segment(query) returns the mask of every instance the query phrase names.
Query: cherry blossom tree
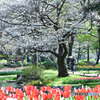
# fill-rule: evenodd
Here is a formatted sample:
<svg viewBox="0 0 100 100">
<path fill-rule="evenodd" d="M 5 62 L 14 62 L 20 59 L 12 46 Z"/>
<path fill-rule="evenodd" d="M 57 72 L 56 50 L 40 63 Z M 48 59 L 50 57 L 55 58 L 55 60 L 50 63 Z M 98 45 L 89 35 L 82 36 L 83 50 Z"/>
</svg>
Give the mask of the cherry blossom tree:
<svg viewBox="0 0 100 100">
<path fill-rule="evenodd" d="M 85 14 L 83 5 L 88 2 L 84 2 L 84 0 L 15 0 L 13 3 L 13 0 L 7 0 L 10 2 L 8 2 L 5 0 L 4 1 L 6 2 L 1 2 L 0 0 L 0 5 L 2 5 L 0 11 L 1 31 L 5 34 L 7 38 L 5 39 L 3 36 L 1 39 L 1 45 L 4 45 L 8 43 L 14 46 L 12 47 L 15 48 L 23 48 L 27 49 L 27 51 L 32 53 L 37 51 L 40 52 L 50 53 L 57 57 L 58 71 L 58 76 L 60 77 L 64 77 L 69 75 L 68 73 L 68 69 L 65 63 L 65 57 L 67 56 L 68 52 L 67 44 L 68 40 L 71 40 L 70 37 L 78 33 L 82 33 L 84 34 L 88 33 L 89 28 L 85 26 L 85 22 L 91 19 L 89 19 L 89 15 Z M 85 19 L 86 19 L 88 20 L 84 20 Z"/>
</svg>

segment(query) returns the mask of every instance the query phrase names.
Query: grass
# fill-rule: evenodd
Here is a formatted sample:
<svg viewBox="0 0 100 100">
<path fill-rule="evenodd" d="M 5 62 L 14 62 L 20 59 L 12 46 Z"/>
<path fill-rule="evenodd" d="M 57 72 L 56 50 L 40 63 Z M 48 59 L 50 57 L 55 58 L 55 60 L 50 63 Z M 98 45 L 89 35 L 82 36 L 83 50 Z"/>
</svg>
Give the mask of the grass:
<svg viewBox="0 0 100 100">
<path fill-rule="evenodd" d="M 61 77 L 61 78 L 59 78 L 57 76 L 58 75 L 58 71 L 57 70 L 54 70 L 53 69 L 51 70 L 49 69 L 49 70 L 45 70 L 43 76 L 40 77 L 44 78 L 47 81 L 50 80 L 50 82 L 47 83 L 46 85 L 48 86 L 64 86 L 64 85 L 71 85 L 72 86 L 73 85 L 73 86 L 77 86 L 78 84 L 63 84 L 64 81 L 66 80 L 69 80 L 69 79 L 76 79 L 76 78 L 86 77 L 86 76 L 80 76 L 80 75 L 70 74 L 68 77 Z M 3 75 L 3 76 L 0 76 L 0 80 L 9 81 L 9 80 L 16 80 L 17 75 Z M 86 84 L 90 86 L 93 87 L 94 85 L 93 84 Z M 94 73 L 94 71 L 90 73 Z M 84 72 L 84 71 L 81 71 L 81 72 Z M 93 82 L 92 83 L 93 83 Z M 80 85 L 80 84 L 79 84 Z"/>
<path fill-rule="evenodd" d="M 18 74 L 22 74 L 22 71 L 21 70 L 18 70 L 14 71 L 0 71 L 0 75 L 13 75 Z"/>
<path fill-rule="evenodd" d="M 7 81 L 12 80 L 16 80 L 17 75 L 6 75 L 4 76 L 0 76 L 0 80 Z"/>
<path fill-rule="evenodd" d="M 69 84 L 63 84 L 64 79 L 65 80 L 78 78 L 83 77 L 85 76 L 82 76 L 71 74 L 67 77 L 63 77 L 59 78 L 57 77 L 58 73 L 58 71 L 56 70 L 45 70 L 44 73 L 43 77 L 48 78 L 46 79 L 51 79 L 52 81 L 48 84 L 46 85 L 51 86 L 58 86 L 67 85 L 71 85 Z"/>
</svg>

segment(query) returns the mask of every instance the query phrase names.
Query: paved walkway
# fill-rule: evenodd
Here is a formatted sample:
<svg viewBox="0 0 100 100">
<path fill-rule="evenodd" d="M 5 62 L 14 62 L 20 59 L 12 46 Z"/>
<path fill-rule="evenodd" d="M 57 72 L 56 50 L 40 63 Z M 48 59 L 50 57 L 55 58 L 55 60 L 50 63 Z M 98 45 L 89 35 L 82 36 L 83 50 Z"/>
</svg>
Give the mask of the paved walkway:
<svg viewBox="0 0 100 100">
<path fill-rule="evenodd" d="M 91 74 L 87 74 L 78 72 L 73 72 L 69 70 L 69 74 L 73 74 L 78 75 L 89 77 L 100 77 L 100 74 L 96 73 Z"/>
</svg>

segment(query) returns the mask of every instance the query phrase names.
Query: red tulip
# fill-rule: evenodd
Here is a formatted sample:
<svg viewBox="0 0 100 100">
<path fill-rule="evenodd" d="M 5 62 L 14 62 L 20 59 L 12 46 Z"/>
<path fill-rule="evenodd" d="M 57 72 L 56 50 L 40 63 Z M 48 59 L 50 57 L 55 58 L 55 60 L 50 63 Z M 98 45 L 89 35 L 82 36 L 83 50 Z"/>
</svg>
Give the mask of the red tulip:
<svg viewBox="0 0 100 100">
<path fill-rule="evenodd" d="M 71 97 L 70 96 L 70 92 L 63 92 L 62 96 L 65 98 Z"/>
<path fill-rule="evenodd" d="M 29 95 L 31 94 L 31 91 L 30 90 L 26 90 L 26 94 Z"/>
<path fill-rule="evenodd" d="M 48 98 L 47 94 L 45 93 L 43 93 L 42 96 L 43 100 L 47 100 Z"/>
<path fill-rule="evenodd" d="M 49 86 L 47 86 L 46 89 L 49 93 L 50 92 L 52 88 Z"/>
<path fill-rule="evenodd" d="M 56 96 L 58 97 L 54 97 L 54 100 L 60 100 L 60 96 Z"/>
<path fill-rule="evenodd" d="M 42 92 L 45 92 L 46 91 L 46 87 L 44 86 L 43 86 L 40 88 Z"/>
<path fill-rule="evenodd" d="M 27 89 L 27 90 L 31 90 L 32 88 L 32 86 L 31 85 L 26 85 Z"/>
<path fill-rule="evenodd" d="M 70 91 L 71 90 L 71 86 L 65 86 L 64 89 L 64 91 Z"/>
<path fill-rule="evenodd" d="M 33 100 L 33 95 L 29 95 L 29 100 Z"/>
<path fill-rule="evenodd" d="M 40 98 L 38 97 L 34 97 L 34 100 L 40 100 Z"/>
<path fill-rule="evenodd" d="M 8 86 L 7 85 L 6 90 L 9 92 L 11 92 L 12 87 Z"/>
<path fill-rule="evenodd" d="M 48 95 L 48 99 L 53 99 L 53 94 L 52 93 L 48 93 L 47 97 Z"/>
<path fill-rule="evenodd" d="M 95 95 L 93 96 L 96 100 L 98 98 L 98 94 L 96 97 Z"/>
</svg>

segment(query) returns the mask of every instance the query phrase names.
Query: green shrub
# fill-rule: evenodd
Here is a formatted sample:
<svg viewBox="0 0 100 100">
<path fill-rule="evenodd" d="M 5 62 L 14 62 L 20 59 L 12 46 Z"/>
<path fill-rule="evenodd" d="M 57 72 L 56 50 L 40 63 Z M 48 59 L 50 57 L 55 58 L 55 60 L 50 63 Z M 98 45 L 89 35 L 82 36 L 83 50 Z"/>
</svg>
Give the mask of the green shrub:
<svg viewBox="0 0 100 100">
<path fill-rule="evenodd" d="M 50 61 L 47 61 L 43 62 L 43 64 L 44 65 L 46 69 L 54 69 L 55 65 L 55 63 L 53 63 Z"/>
<path fill-rule="evenodd" d="M 44 67 L 43 65 L 38 66 L 34 65 L 23 69 L 22 72 L 23 70 L 23 75 L 27 76 L 26 77 L 27 80 L 29 77 L 41 78 L 39 77 L 43 75 Z"/>
<path fill-rule="evenodd" d="M 30 64 L 27 62 L 22 62 L 23 64 L 23 66 L 28 66 Z"/>
<path fill-rule="evenodd" d="M 8 63 L 3 65 L 9 67 L 13 68 L 20 67 L 15 63 L 10 61 L 8 62 L 6 62 Z"/>
<path fill-rule="evenodd" d="M 16 63 L 18 67 L 24 66 L 23 65 L 23 63 L 21 61 L 17 61 Z"/>
<path fill-rule="evenodd" d="M 29 85 L 38 86 L 45 86 L 51 82 L 50 80 L 45 79 L 41 80 L 42 79 L 38 80 L 31 81 L 28 83 Z"/>
<path fill-rule="evenodd" d="M 0 64 L 0 69 L 4 68 L 4 65 L 2 64 Z"/>
<path fill-rule="evenodd" d="M 8 56 L 4 54 L 2 55 L 0 55 L 0 58 L 6 58 Z"/>
<path fill-rule="evenodd" d="M 82 66 L 87 65 L 87 63 L 82 61 L 81 61 L 76 64 Z"/>
</svg>

